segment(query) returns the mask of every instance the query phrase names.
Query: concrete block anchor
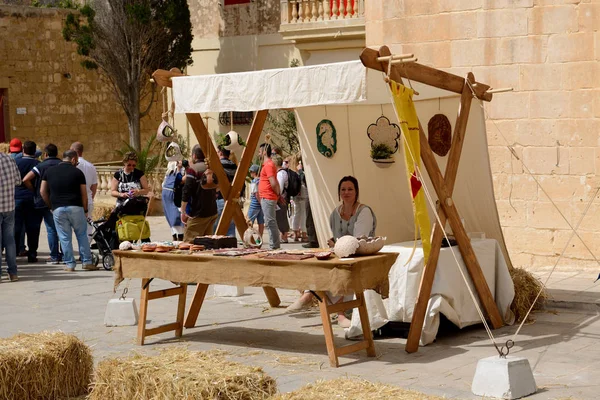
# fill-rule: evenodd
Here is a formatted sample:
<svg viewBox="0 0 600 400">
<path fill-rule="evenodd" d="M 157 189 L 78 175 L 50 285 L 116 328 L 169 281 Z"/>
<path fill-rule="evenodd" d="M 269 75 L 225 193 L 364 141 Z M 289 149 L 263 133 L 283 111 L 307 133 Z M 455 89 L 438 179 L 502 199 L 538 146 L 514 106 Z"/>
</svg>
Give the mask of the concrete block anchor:
<svg viewBox="0 0 600 400">
<path fill-rule="evenodd" d="M 518 357 L 505 357 L 493 356 L 479 360 L 472 384 L 472 393 L 478 396 L 483 396 L 510 400 L 520 398 L 535 393 L 537 389 L 530 364 L 526 358 Z"/>
<path fill-rule="evenodd" d="M 244 295 L 244 287 L 225 285 L 216 284 L 212 285 L 214 292 L 214 296 L 219 297 L 238 297 Z"/>
<path fill-rule="evenodd" d="M 138 310 L 134 298 L 119 298 L 109 300 L 106 310 L 104 321 L 105 326 L 127 326 L 136 325 L 138 321 Z"/>
</svg>

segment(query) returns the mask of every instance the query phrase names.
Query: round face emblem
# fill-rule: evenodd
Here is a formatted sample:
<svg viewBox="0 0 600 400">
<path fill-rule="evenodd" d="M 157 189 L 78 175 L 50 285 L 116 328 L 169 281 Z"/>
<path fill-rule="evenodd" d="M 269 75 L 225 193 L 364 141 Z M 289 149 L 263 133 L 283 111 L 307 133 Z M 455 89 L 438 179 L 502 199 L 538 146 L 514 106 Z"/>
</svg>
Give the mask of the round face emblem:
<svg viewBox="0 0 600 400">
<path fill-rule="evenodd" d="M 428 121 L 428 141 L 431 148 L 434 153 L 442 157 L 446 156 L 451 147 L 452 137 L 452 128 L 450 122 L 446 116 L 442 114 L 436 114 Z"/>
</svg>

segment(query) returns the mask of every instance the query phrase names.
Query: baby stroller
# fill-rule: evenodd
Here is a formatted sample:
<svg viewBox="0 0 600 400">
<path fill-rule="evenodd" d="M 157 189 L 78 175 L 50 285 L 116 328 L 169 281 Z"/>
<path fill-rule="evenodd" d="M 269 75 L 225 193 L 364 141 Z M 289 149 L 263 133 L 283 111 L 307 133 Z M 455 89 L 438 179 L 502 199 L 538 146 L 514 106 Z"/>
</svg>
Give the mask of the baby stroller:
<svg viewBox="0 0 600 400">
<path fill-rule="evenodd" d="M 117 227 L 124 228 L 125 236 L 122 240 L 137 241 L 135 240 L 149 241 L 149 226 L 145 218 L 148 205 L 148 200 L 145 198 L 132 198 L 118 204 L 107 219 L 101 219 L 97 221 L 88 221 L 94 230 L 92 237 L 93 241 L 92 248 L 98 250 L 99 255 L 98 259 L 101 259 L 104 269 L 108 270 L 112 270 L 114 263 L 113 249 L 118 249 L 120 242 L 120 235 L 117 231 Z M 127 227 L 132 228 L 136 228 L 138 223 L 137 218 L 142 220 L 142 230 L 148 235 L 141 238 L 140 231 L 134 229 L 128 230 Z M 134 221 L 127 221 L 127 219 L 133 219 Z M 133 237 L 127 237 L 127 233 Z M 133 234 L 129 231 L 134 230 Z"/>
<path fill-rule="evenodd" d="M 97 265 L 101 259 L 104 270 L 111 271 L 114 265 L 114 257 L 112 253 L 112 249 L 115 248 L 114 228 L 109 229 L 106 225 L 107 219 L 102 219 L 95 221 L 88 219 L 88 222 L 93 229 L 92 238 L 93 242 L 91 248 L 98 251 L 98 254 L 92 251 L 92 255 L 95 265 Z"/>
</svg>

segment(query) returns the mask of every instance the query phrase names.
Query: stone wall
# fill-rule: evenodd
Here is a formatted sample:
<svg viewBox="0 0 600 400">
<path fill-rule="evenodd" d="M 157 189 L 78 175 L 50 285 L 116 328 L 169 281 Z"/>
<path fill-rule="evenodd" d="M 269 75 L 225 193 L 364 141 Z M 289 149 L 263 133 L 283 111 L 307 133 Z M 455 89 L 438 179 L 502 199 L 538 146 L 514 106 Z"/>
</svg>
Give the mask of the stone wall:
<svg viewBox="0 0 600 400">
<path fill-rule="evenodd" d="M 93 162 L 116 160 L 115 150 L 123 147 L 122 140 L 128 140 L 127 120 L 108 83 L 102 80 L 97 72 L 83 69 L 80 65 L 81 58 L 76 54 L 76 46 L 63 40 L 61 30 L 68 11 L 63 10 L 18 6 L 0 5 L 0 88 L 7 89 L 9 129 L 7 133 L 8 139 L 17 137 L 23 140 L 34 140 L 40 147 L 49 142 L 55 143 L 61 152 L 75 141 L 81 141 L 86 146 L 85 157 Z M 154 132 L 160 120 L 160 101 L 153 105 L 150 115 L 141 120 L 142 143 Z M 25 110 L 26 114 L 17 114 L 17 108 Z"/>
<path fill-rule="evenodd" d="M 200 39 L 219 37 L 268 34 L 278 33 L 280 25 L 280 6 L 279 1 L 267 0 L 254 0 L 245 4 L 224 5 L 224 1 L 204 0 L 189 0 L 188 4 L 190 9 L 194 37 Z"/>
<path fill-rule="evenodd" d="M 600 183 L 600 3 L 596 0 L 398 0 L 366 2 L 367 32 L 367 45 L 376 47 L 386 43 L 395 52 L 414 52 L 422 63 L 448 70 L 463 76 L 471 70 L 477 79 L 494 87 L 513 87 L 515 92 L 496 95 L 486 109 L 489 116 L 487 127 L 491 163 L 499 212 L 509 250 L 515 266 L 532 267 L 553 265 L 566 244 L 571 232 L 544 192 L 552 198 L 572 225 L 576 225 Z M 580 228 L 581 236 L 596 255 L 600 258 L 600 197 L 597 197 Z M 581 242 L 576 237 L 568 247 L 560 266 L 598 268 Z M 506 144 L 514 146 L 515 151 L 541 184 L 543 191 L 512 156 Z"/>
</svg>

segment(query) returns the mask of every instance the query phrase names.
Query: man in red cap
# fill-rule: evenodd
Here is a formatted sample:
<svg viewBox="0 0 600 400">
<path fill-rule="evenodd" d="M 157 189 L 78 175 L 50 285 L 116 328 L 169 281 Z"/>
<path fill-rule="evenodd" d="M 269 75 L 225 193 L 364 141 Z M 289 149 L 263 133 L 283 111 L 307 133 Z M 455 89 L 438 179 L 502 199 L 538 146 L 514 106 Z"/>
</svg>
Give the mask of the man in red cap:
<svg viewBox="0 0 600 400">
<path fill-rule="evenodd" d="M 21 140 L 17 138 L 13 138 L 10 142 L 9 147 L 10 155 L 14 161 L 23 157 L 23 146 Z M 19 235 L 15 237 L 16 244 L 17 248 L 17 254 L 19 257 L 23 256 L 27 256 L 27 253 L 25 245 L 25 230 L 23 225 L 22 229 L 16 229 Z M 20 222 L 15 220 L 15 225 Z"/>
<path fill-rule="evenodd" d="M 10 142 L 9 147 L 10 154 L 13 159 L 21 158 L 22 156 L 22 144 L 21 140 L 17 138 L 13 138 Z"/>
</svg>

